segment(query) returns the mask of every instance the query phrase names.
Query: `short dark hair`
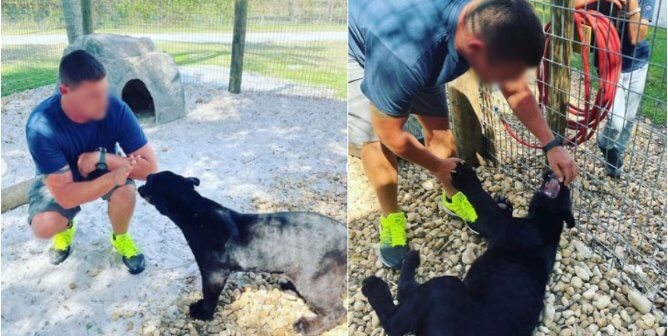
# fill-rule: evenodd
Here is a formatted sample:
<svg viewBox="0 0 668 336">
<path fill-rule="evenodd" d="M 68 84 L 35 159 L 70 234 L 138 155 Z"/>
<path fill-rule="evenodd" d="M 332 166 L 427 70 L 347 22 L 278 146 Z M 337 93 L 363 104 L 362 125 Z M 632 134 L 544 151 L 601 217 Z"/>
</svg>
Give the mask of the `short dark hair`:
<svg viewBox="0 0 668 336">
<path fill-rule="evenodd" d="M 537 66 L 542 59 L 545 42 L 545 37 L 541 23 L 530 4 L 525 0 L 482 0 L 467 13 L 464 20 L 473 33 L 481 38 L 488 47 L 490 58 L 494 61 L 523 61 L 529 66 Z"/>
<path fill-rule="evenodd" d="M 76 50 L 64 56 L 61 60 L 59 67 L 59 77 L 61 84 L 69 86 L 76 86 L 84 81 L 97 81 L 106 77 L 106 71 L 103 65 L 93 56 L 89 53 L 83 50 Z"/>
</svg>

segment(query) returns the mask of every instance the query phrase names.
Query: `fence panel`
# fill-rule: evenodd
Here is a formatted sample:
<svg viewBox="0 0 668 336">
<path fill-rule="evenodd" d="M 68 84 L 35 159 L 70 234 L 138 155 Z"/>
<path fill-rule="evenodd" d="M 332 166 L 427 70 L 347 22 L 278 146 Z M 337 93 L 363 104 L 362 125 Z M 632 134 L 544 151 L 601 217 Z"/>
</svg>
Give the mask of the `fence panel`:
<svg viewBox="0 0 668 336">
<path fill-rule="evenodd" d="M 283 1 L 251 0 L 249 4 L 242 91 L 272 92 L 278 94 L 295 94 L 312 97 L 333 97 L 343 99 L 345 95 L 346 4 L 335 0 L 287 0 Z M 96 33 L 110 33 L 150 37 L 159 49 L 169 53 L 180 67 L 184 83 L 201 83 L 221 87 L 228 86 L 234 16 L 234 1 L 162 0 L 153 1 L 113 0 L 92 1 L 93 25 Z M 55 83 L 59 58 L 68 42 L 63 19 L 62 0 L 23 1 L 19 0 L 3 1 L 2 12 L 2 80 L 2 96 L 32 88 Z M 69 0 L 78 6 L 79 0 Z"/>
</svg>

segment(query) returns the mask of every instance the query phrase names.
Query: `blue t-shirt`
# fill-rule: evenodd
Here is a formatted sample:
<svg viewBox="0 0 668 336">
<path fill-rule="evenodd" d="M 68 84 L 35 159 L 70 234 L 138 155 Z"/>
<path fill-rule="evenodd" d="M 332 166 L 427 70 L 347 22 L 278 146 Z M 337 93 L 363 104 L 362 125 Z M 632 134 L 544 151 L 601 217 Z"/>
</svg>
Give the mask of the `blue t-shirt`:
<svg viewBox="0 0 668 336">
<path fill-rule="evenodd" d="M 120 146 L 125 153 L 131 153 L 146 145 L 148 141 L 139 124 L 134 114 L 125 102 L 110 95 L 108 109 L 105 117 L 100 120 L 83 123 L 76 123 L 69 119 L 61 107 L 61 94 L 55 94 L 38 105 L 29 117 L 26 126 L 26 132 L 28 147 L 36 167 L 36 174 L 51 174 L 68 165 L 76 182 L 84 180 L 78 171 L 77 164 L 78 156 L 83 153 L 94 151 L 101 147 L 105 147 L 109 153 L 114 153 L 116 144 Z"/>
<path fill-rule="evenodd" d="M 454 37 L 460 13 L 469 0 L 350 0 L 348 5 L 349 17 L 349 56 L 355 59 L 364 69 L 364 78 L 361 85 L 362 93 L 378 108 L 391 116 L 400 116 L 409 113 L 409 109 L 413 108 L 427 112 L 436 104 L 443 103 L 444 84 L 456 78 L 468 69 L 468 64 L 455 50 Z"/>
<path fill-rule="evenodd" d="M 621 43 L 622 65 L 622 72 L 628 73 L 636 70 L 649 63 L 650 56 L 650 46 L 648 41 L 644 39 L 635 45 L 631 44 L 628 28 L 629 24 L 627 19 L 619 19 L 620 13 L 619 9 L 606 0 L 601 0 L 587 5 L 587 9 L 593 9 L 609 17 L 612 23 L 615 27 L 619 36 Z M 641 10 L 641 17 L 651 22 L 653 18 L 655 0 L 639 0 L 638 3 Z M 595 57 L 595 66 L 599 64 Z"/>
</svg>

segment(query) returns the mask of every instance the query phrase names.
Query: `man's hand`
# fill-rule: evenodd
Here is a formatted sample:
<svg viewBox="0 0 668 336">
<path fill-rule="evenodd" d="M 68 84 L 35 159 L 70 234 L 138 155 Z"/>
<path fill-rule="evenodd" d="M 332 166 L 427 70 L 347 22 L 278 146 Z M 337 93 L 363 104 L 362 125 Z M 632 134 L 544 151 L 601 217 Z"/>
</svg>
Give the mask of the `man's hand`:
<svg viewBox="0 0 668 336">
<path fill-rule="evenodd" d="M 550 166 L 561 182 L 568 186 L 575 178 L 578 173 L 578 169 L 573 159 L 567 151 L 561 146 L 558 146 L 551 149 L 547 152 L 547 159 Z"/>
<path fill-rule="evenodd" d="M 458 158 L 446 158 L 448 159 L 443 159 L 437 169 L 432 171 L 431 172 L 434 177 L 439 180 L 442 185 L 450 185 L 451 177 L 452 177 L 451 173 L 456 167 L 459 162 L 462 162 L 462 160 Z"/>
<path fill-rule="evenodd" d="M 128 158 L 119 166 L 115 169 L 110 172 L 112 178 L 115 185 L 118 186 L 125 184 L 136 163 L 136 160 L 134 156 Z"/>
</svg>

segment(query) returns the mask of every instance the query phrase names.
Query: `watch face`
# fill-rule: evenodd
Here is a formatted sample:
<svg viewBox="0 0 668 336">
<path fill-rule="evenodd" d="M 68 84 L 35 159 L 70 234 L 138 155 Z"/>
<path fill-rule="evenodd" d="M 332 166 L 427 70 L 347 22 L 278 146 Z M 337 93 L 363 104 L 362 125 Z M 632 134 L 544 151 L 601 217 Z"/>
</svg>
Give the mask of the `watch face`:
<svg viewBox="0 0 668 336">
<path fill-rule="evenodd" d="M 99 163 L 96 165 L 96 169 L 101 170 L 105 170 L 107 169 L 107 165 L 103 163 Z"/>
</svg>

